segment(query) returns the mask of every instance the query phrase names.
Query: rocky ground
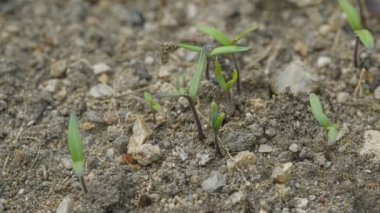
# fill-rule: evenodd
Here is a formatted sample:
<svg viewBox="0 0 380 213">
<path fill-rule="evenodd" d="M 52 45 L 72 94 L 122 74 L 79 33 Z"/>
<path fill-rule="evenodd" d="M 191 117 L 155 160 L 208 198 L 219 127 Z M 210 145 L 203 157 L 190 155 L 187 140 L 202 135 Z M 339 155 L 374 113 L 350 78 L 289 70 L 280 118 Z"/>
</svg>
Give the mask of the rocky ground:
<svg viewBox="0 0 380 213">
<path fill-rule="evenodd" d="M 336 1 L 322 0 L 285 0 L 250 0 L 168 1 L 146 0 L 136 1 L 84 0 L 52 1 L 0 0 L 0 212 L 262 212 L 377 212 L 380 207 L 380 125 L 379 52 L 368 53 L 360 48 L 362 65 L 368 69 L 358 96 L 353 95 L 361 71 L 353 66 L 352 57 L 355 38 Z M 169 93 L 178 90 L 180 75 L 189 83 L 196 67 L 197 55 L 180 49 L 170 55 L 168 64 L 161 64 L 161 45 L 166 42 L 210 43 L 211 39 L 198 31 L 194 26 L 204 24 L 219 28 L 232 36 L 237 34 L 253 23 L 258 24 L 258 29 L 240 42 L 252 48 L 249 52 L 238 55 L 243 89 L 241 95 L 234 94 L 235 114 L 227 117 L 219 135 L 223 148 L 223 156 L 216 155 L 209 120 L 211 100 L 217 100 L 225 110 L 225 99 L 215 83 L 203 81 L 197 106 L 207 138 L 204 142 L 199 141 L 190 108 L 183 98 L 162 99 L 156 125 L 143 97 L 144 90 L 154 93 Z M 86 158 L 85 178 L 89 193 L 83 194 L 78 178 L 72 173 L 66 135 L 70 112 L 76 112 L 79 117 Z M 338 143 L 332 147 L 330 160 L 324 156 L 326 140 L 325 133 L 311 114 L 308 95 L 311 91 L 318 94 L 329 118 L 339 125 Z M 366 12 L 366 24 L 376 38 L 379 34 L 379 20 Z M 227 60 L 223 62 L 225 71 L 230 73 L 231 62 Z"/>
</svg>

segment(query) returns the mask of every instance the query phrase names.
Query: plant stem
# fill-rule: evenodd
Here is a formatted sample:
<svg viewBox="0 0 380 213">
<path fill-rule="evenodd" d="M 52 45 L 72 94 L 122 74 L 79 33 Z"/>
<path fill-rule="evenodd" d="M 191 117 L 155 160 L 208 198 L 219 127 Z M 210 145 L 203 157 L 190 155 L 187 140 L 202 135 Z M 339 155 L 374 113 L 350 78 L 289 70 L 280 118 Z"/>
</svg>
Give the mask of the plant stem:
<svg viewBox="0 0 380 213">
<path fill-rule="evenodd" d="M 358 56 L 359 43 L 360 41 L 358 36 L 356 36 L 355 44 L 354 53 L 354 57 L 353 55 L 354 61 L 354 67 L 358 68 L 359 66 L 359 54 Z"/>
<path fill-rule="evenodd" d="M 236 81 L 237 91 L 240 96 L 241 91 L 240 72 L 237 62 L 235 54 L 232 54 L 232 59 L 234 63 L 235 68 L 238 74 L 237 83 Z"/>
<path fill-rule="evenodd" d="M 208 58 L 207 57 L 206 65 L 205 76 L 206 80 L 208 80 L 209 82 L 210 78 L 209 69 L 210 61 L 212 61 Z"/>
<path fill-rule="evenodd" d="M 155 125 L 156 123 L 156 113 L 154 111 L 153 116 L 153 121 Z"/>
<path fill-rule="evenodd" d="M 230 116 L 232 116 L 234 112 L 234 105 L 232 101 L 232 96 L 231 91 L 227 91 L 226 93 L 227 99 L 227 107 L 228 105 L 227 109 Z"/>
<path fill-rule="evenodd" d="M 87 194 L 87 188 L 84 180 L 84 176 L 80 176 L 82 177 L 79 177 L 82 188 L 85 194 L 86 192 Z"/>
<path fill-rule="evenodd" d="M 331 161 L 332 158 L 331 153 L 331 146 L 327 145 L 326 144 L 325 150 L 325 154 L 324 152 L 325 158 L 329 161 Z"/>
<path fill-rule="evenodd" d="M 203 132 L 202 126 L 196 109 L 195 106 L 194 100 L 188 95 L 181 95 L 181 96 L 186 98 L 188 101 L 193 114 L 194 120 L 196 124 L 198 133 L 198 136 L 199 140 L 203 141 L 206 137 L 204 133 Z"/>
<path fill-rule="evenodd" d="M 221 152 L 219 146 L 217 133 L 219 132 L 216 130 L 214 130 L 214 147 L 216 150 L 217 155 L 221 155 Z"/>
</svg>

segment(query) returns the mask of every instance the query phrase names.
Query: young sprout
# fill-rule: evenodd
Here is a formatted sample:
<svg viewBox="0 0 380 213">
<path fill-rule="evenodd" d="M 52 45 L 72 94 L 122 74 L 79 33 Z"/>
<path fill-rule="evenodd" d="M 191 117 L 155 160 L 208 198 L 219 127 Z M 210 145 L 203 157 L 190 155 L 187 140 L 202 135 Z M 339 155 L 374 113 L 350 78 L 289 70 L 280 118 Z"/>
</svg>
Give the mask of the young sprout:
<svg viewBox="0 0 380 213">
<path fill-rule="evenodd" d="M 368 49 L 370 50 L 374 48 L 374 39 L 372 35 L 364 26 L 364 18 L 362 14 L 362 8 L 360 2 L 361 1 L 357 1 L 359 7 L 359 11 L 347 0 L 339 0 L 339 2 L 340 6 L 346 15 L 349 23 L 352 29 L 355 33 L 356 34 L 356 38 L 354 54 L 354 65 L 355 67 L 359 67 L 359 57 L 358 55 L 359 41 Z"/>
<path fill-rule="evenodd" d="M 69 149 L 73 165 L 72 165 L 74 172 L 78 177 L 85 193 L 87 193 L 87 190 L 84 179 L 84 163 L 83 150 L 83 146 L 81 137 L 77 118 L 75 114 L 76 113 L 72 113 L 70 117 L 68 131 L 68 141 Z"/>
<path fill-rule="evenodd" d="M 235 69 L 233 73 L 233 77 L 230 81 L 226 82 L 223 76 L 221 69 L 221 67 L 217 58 L 215 58 L 215 74 L 218 84 L 225 94 L 227 98 L 228 106 L 228 112 L 231 116 L 233 114 L 234 110 L 232 99 L 232 95 L 231 90 L 232 86 L 234 85 L 238 78 L 238 73 L 236 69 Z"/>
<path fill-rule="evenodd" d="M 210 36 L 217 41 L 223 46 L 227 47 L 228 46 L 236 46 L 238 41 L 239 41 L 250 33 L 256 30 L 259 27 L 255 24 L 254 24 L 236 36 L 232 39 L 229 38 L 226 34 L 215 28 L 208 26 L 199 26 L 198 29 L 202 32 L 209 35 Z M 236 53 L 238 52 L 234 52 L 230 54 L 235 67 L 235 69 L 238 73 L 237 88 L 239 95 L 241 90 L 240 81 L 240 71 L 237 62 L 236 57 Z"/>
<path fill-rule="evenodd" d="M 327 116 L 324 112 L 321 104 L 318 97 L 313 93 L 309 95 L 310 104 L 312 113 L 316 119 L 325 130 L 326 130 L 327 134 L 327 143 L 325 155 L 328 160 L 331 160 L 330 147 L 336 143 L 337 136 L 338 132 L 338 127 L 336 124 L 332 124 Z"/>
<path fill-rule="evenodd" d="M 157 112 L 161 109 L 161 105 L 155 101 L 153 95 L 148 92 L 145 91 L 144 94 L 144 98 L 148 103 L 150 107 L 150 110 L 153 115 L 153 122 L 156 123 L 156 116 L 155 116 Z"/>
<path fill-rule="evenodd" d="M 210 121 L 214 134 L 214 146 L 216 150 L 217 154 L 221 154 L 218 141 L 218 131 L 220 128 L 222 124 L 225 117 L 225 114 L 223 113 L 219 113 L 218 110 L 218 105 L 213 101 L 211 104 L 211 117 Z"/>
</svg>

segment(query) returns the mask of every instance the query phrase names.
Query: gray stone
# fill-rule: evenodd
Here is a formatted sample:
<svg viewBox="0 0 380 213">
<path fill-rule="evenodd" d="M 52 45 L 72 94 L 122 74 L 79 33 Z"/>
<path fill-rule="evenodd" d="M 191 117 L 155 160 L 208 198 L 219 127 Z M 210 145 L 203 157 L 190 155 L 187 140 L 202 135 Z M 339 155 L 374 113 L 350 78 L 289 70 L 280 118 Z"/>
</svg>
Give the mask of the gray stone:
<svg viewBox="0 0 380 213">
<path fill-rule="evenodd" d="M 331 64 L 332 61 L 331 58 L 330 58 L 326 56 L 320 56 L 317 61 L 317 67 L 321 68 L 324 67 L 329 66 L 327 65 Z"/>
<path fill-rule="evenodd" d="M 95 75 L 98 75 L 112 71 L 111 67 L 109 66 L 105 63 L 98 63 L 94 65 L 93 64 L 92 68 Z"/>
<path fill-rule="evenodd" d="M 91 88 L 89 92 L 89 96 L 93 97 L 94 98 L 107 98 L 111 97 L 114 93 L 113 89 L 110 87 L 106 85 L 102 84 L 98 84 L 92 87 Z"/>
<path fill-rule="evenodd" d="M 71 159 L 67 158 L 62 158 L 61 161 L 62 165 L 67 169 L 71 169 L 72 167 L 72 163 Z"/>
<path fill-rule="evenodd" d="M 242 151 L 235 155 L 232 159 L 228 159 L 227 162 L 227 167 L 229 171 L 234 171 L 236 168 L 237 167 L 240 169 L 247 167 L 256 163 L 256 157 L 254 153 L 247 151 Z"/>
<path fill-rule="evenodd" d="M 238 191 L 234 193 L 228 198 L 227 203 L 228 205 L 232 205 L 232 206 L 237 204 L 240 203 L 244 202 L 246 199 L 246 194 L 242 191 Z"/>
<path fill-rule="evenodd" d="M 226 182 L 226 177 L 219 172 L 217 171 L 212 171 L 209 177 L 202 182 L 202 189 L 207 192 L 210 193 L 217 192 L 219 191 L 225 186 Z"/>
<path fill-rule="evenodd" d="M 293 143 L 289 146 L 289 151 L 293 152 L 294 153 L 299 151 L 300 149 L 301 148 L 297 145 L 299 144 Z"/>
<path fill-rule="evenodd" d="M 263 145 L 260 145 L 259 149 L 259 153 L 268 153 L 273 152 L 273 148 L 270 146 L 265 144 L 261 144 Z"/>
<path fill-rule="evenodd" d="M 347 102 L 350 97 L 350 95 L 346 92 L 341 92 L 337 94 L 337 100 L 339 103 L 343 103 Z"/>
<path fill-rule="evenodd" d="M 373 161 L 376 162 L 380 162 L 380 131 L 372 130 L 366 130 L 364 134 L 364 146 L 360 151 L 360 155 L 373 155 Z"/>
<path fill-rule="evenodd" d="M 286 163 L 279 165 L 276 166 L 273 171 L 271 177 L 274 181 L 278 183 L 287 184 L 290 180 L 292 176 L 293 163 L 289 162 L 287 163 Z"/>
<path fill-rule="evenodd" d="M 301 92 L 307 93 L 312 92 L 315 86 L 315 83 L 318 79 L 317 75 L 315 74 L 313 69 L 299 60 L 295 60 L 286 66 L 284 70 L 277 73 L 273 76 L 272 87 L 275 93 L 279 94 L 285 91 L 289 87 L 291 92 L 294 94 Z"/>
<path fill-rule="evenodd" d="M 185 161 L 188 157 L 188 156 L 182 148 L 178 146 L 175 147 L 176 151 L 180 157 L 182 161 Z"/>
<path fill-rule="evenodd" d="M 212 158 L 210 153 L 197 153 L 196 156 L 196 160 L 197 158 L 198 165 L 203 166 L 205 166 Z"/>
<path fill-rule="evenodd" d="M 161 152 L 160 148 L 156 145 L 148 144 L 143 144 L 132 150 L 128 150 L 128 153 L 132 155 L 135 160 L 141 165 L 146 166 L 158 160 L 161 156 Z"/>
<path fill-rule="evenodd" d="M 50 75 L 53 77 L 58 78 L 64 76 L 67 68 L 67 62 L 64 60 L 58 60 L 60 61 L 55 61 L 55 62 L 51 64 L 50 69 Z"/>
<path fill-rule="evenodd" d="M 106 159 L 109 159 L 107 160 L 112 161 L 114 158 L 115 154 L 115 150 L 113 148 L 109 148 L 109 150 L 108 148 L 105 155 Z"/>
<path fill-rule="evenodd" d="M 253 147 L 257 142 L 258 141 L 256 136 L 255 135 L 256 133 L 249 131 L 239 131 L 241 132 L 230 131 L 226 137 L 225 136 L 224 143 L 225 147 L 231 152 L 238 152 L 252 149 Z"/>
<path fill-rule="evenodd" d="M 307 147 L 303 147 L 299 155 L 300 158 L 303 159 L 313 159 L 315 154 L 311 148 Z"/>
<path fill-rule="evenodd" d="M 72 210 L 73 206 L 73 202 L 71 198 L 69 197 L 67 197 L 63 199 L 56 210 L 56 213 L 70 213 Z"/>
</svg>

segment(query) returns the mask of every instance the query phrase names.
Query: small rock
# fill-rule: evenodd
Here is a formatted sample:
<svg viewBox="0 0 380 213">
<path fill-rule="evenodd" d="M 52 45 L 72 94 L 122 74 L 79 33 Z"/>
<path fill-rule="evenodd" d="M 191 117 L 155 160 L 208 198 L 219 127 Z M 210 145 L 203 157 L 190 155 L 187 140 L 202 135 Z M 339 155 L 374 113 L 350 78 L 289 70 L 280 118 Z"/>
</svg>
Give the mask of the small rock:
<svg viewBox="0 0 380 213">
<path fill-rule="evenodd" d="M 324 56 L 320 56 L 317 61 L 317 67 L 320 68 L 328 66 L 330 64 L 331 64 L 332 61 L 330 57 Z"/>
<path fill-rule="evenodd" d="M 141 145 L 148 140 L 151 136 L 153 132 L 149 127 L 144 121 L 142 117 L 138 116 L 137 116 L 132 130 L 133 132 L 133 134 L 130 140 L 128 148 L 130 149 L 137 146 Z"/>
<path fill-rule="evenodd" d="M 260 145 L 259 149 L 259 153 L 268 153 L 273 152 L 273 148 L 270 146 L 265 144 L 261 144 L 263 145 Z"/>
<path fill-rule="evenodd" d="M 136 27 L 143 26 L 145 22 L 145 19 L 141 11 L 137 10 L 138 9 L 133 9 L 133 10 L 129 12 L 129 20 L 132 25 L 132 26 Z"/>
<path fill-rule="evenodd" d="M 203 166 L 204 166 L 212 159 L 210 154 L 208 153 L 197 153 L 196 156 L 196 160 L 197 158 L 198 165 Z"/>
<path fill-rule="evenodd" d="M 106 85 L 102 84 L 98 84 L 92 87 L 91 88 L 89 92 L 89 96 L 93 97 L 94 98 L 107 98 L 111 97 L 114 93 L 113 89 L 110 87 Z"/>
<path fill-rule="evenodd" d="M 380 100 L 380 87 L 377 87 L 374 91 L 374 97 L 376 100 Z"/>
<path fill-rule="evenodd" d="M 226 183 L 226 177 L 217 171 L 212 171 L 210 175 L 207 179 L 202 182 L 202 189 L 207 192 L 210 193 L 217 192 L 221 190 Z"/>
<path fill-rule="evenodd" d="M 289 147 L 289 151 L 293 152 L 294 153 L 298 152 L 300 148 L 299 148 L 298 144 L 294 143 L 292 143 Z"/>
<path fill-rule="evenodd" d="M 315 83 L 318 79 L 313 69 L 299 60 L 295 60 L 286 66 L 284 70 L 279 72 L 273 76 L 273 80 L 272 87 L 273 91 L 278 94 L 284 92 L 289 86 L 291 93 L 296 94 L 302 92 L 308 93 L 313 91 Z"/>
<path fill-rule="evenodd" d="M 246 200 L 246 194 L 244 192 L 240 191 L 233 193 L 229 198 L 227 202 L 228 202 L 228 204 L 233 206 L 234 205 L 240 203 L 241 203 Z"/>
<path fill-rule="evenodd" d="M 26 157 L 24 152 L 18 149 L 16 149 L 14 155 L 14 161 L 17 165 L 21 165 L 25 163 L 26 161 Z"/>
<path fill-rule="evenodd" d="M 302 209 L 306 207 L 307 206 L 309 201 L 308 200 L 307 198 L 294 198 L 295 202 L 295 207 L 298 208 Z"/>
<path fill-rule="evenodd" d="M 346 92 L 339 92 L 337 95 L 337 100 L 339 103 L 343 103 L 347 102 L 350 97 L 350 95 Z"/>
<path fill-rule="evenodd" d="M 171 74 L 170 74 L 174 69 L 175 71 L 176 67 L 172 65 L 162 65 L 159 69 L 158 76 L 161 78 L 166 78 L 170 77 Z"/>
<path fill-rule="evenodd" d="M 160 149 L 157 145 L 147 144 L 143 144 L 132 150 L 128 150 L 128 152 L 140 165 L 145 166 L 146 166 L 152 163 L 157 160 L 161 157 L 161 153 Z"/>
<path fill-rule="evenodd" d="M 71 169 L 72 167 L 72 161 L 70 159 L 66 158 L 62 158 L 61 161 L 62 165 L 67 169 Z"/>
<path fill-rule="evenodd" d="M 232 171 L 236 169 L 236 167 L 237 167 L 241 169 L 248 166 L 253 165 L 256 163 L 256 158 L 255 154 L 249 151 L 244 151 L 240 152 L 231 159 L 228 159 L 227 162 L 227 167 L 229 171 Z"/>
<path fill-rule="evenodd" d="M 276 136 L 277 132 L 278 131 L 274 128 L 268 128 L 266 129 L 265 130 L 265 134 L 268 138 L 272 138 Z"/>
<path fill-rule="evenodd" d="M 73 202 L 71 198 L 69 197 L 65 197 L 61 202 L 56 210 L 56 213 L 70 213 L 72 210 L 73 206 Z"/>
<path fill-rule="evenodd" d="M 324 166 L 326 162 L 326 159 L 324 153 L 319 153 L 317 154 L 316 154 L 314 159 L 314 163 L 320 166 Z"/>
<path fill-rule="evenodd" d="M 303 147 L 300 153 L 299 156 L 301 159 L 313 159 L 314 157 L 314 153 L 312 149 L 308 147 L 304 147 L 304 149 Z"/>
<path fill-rule="evenodd" d="M 372 130 L 366 130 L 364 134 L 364 147 L 361 149 L 360 154 L 361 155 L 371 155 L 375 156 L 373 158 L 374 162 L 380 162 L 380 131 Z"/>
<path fill-rule="evenodd" d="M 253 99 L 252 99 L 249 101 L 250 105 L 255 111 L 262 110 L 266 108 L 266 103 L 263 99 L 255 98 Z"/>
<path fill-rule="evenodd" d="M 104 122 L 103 117 L 96 112 L 91 110 L 89 110 L 85 112 L 86 118 L 91 122 L 98 123 L 102 123 Z"/>
<path fill-rule="evenodd" d="M 52 79 L 48 80 L 44 82 L 43 81 L 43 86 L 46 91 L 52 93 L 56 93 L 59 89 L 60 85 L 60 81 L 57 79 Z"/>
<path fill-rule="evenodd" d="M 144 64 L 151 65 L 155 62 L 155 61 L 154 57 L 150 56 L 147 56 L 144 61 L 146 63 Z"/>
<path fill-rule="evenodd" d="M 348 126 L 350 125 L 347 123 L 343 123 L 343 124 L 339 129 L 338 136 L 337 134 L 336 141 L 338 141 L 351 131 L 349 130 Z"/>
<path fill-rule="evenodd" d="M 105 156 L 107 160 L 108 159 L 110 161 L 112 161 L 114 159 L 115 151 L 113 148 L 109 148 L 106 152 Z"/>
<path fill-rule="evenodd" d="M 290 181 L 292 173 L 293 164 L 291 162 L 287 162 L 289 163 L 282 164 L 275 167 L 272 173 L 271 178 L 276 182 L 286 184 Z"/>
<path fill-rule="evenodd" d="M 330 31 L 331 30 L 330 25 L 326 24 L 322 25 L 321 25 L 318 30 L 319 34 L 322 36 L 326 36 Z"/>
<path fill-rule="evenodd" d="M 64 76 L 67 68 L 67 62 L 64 60 L 60 60 L 52 63 L 50 67 L 50 75 L 53 77 L 58 78 Z"/>
<path fill-rule="evenodd" d="M 178 146 L 175 147 L 176 151 L 180 157 L 182 161 L 185 161 L 188 157 L 184 150 L 180 147 Z"/>
<path fill-rule="evenodd" d="M 21 188 L 18 192 L 17 194 L 19 195 L 23 195 L 25 193 L 25 189 L 23 188 Z"/>
<path fill-rule="evenodd" d="M 93 64 L 92 68 L 95 75 L 98 75 L 112 71 L 111 67 L 109 66 L 105 63 L 98 63 L 94 65 Z"/>
</svg>

